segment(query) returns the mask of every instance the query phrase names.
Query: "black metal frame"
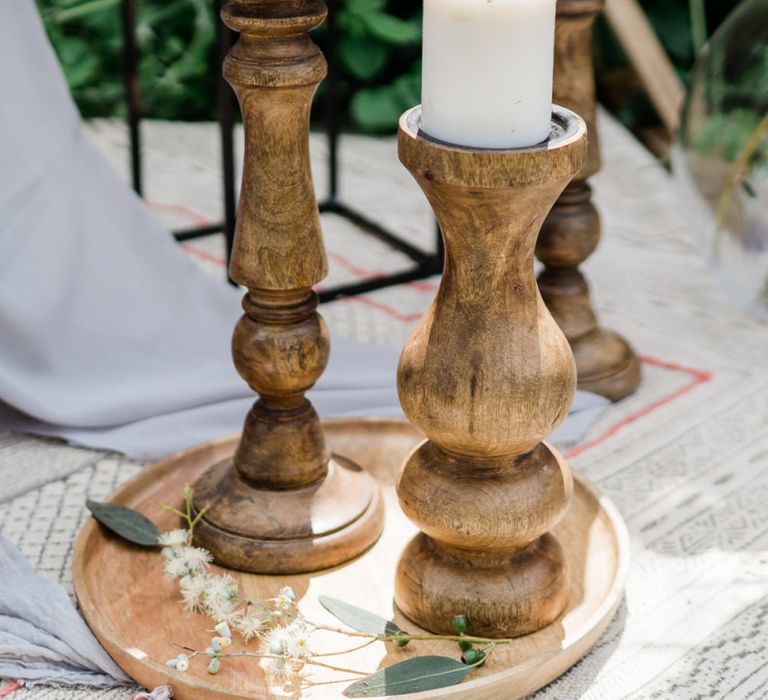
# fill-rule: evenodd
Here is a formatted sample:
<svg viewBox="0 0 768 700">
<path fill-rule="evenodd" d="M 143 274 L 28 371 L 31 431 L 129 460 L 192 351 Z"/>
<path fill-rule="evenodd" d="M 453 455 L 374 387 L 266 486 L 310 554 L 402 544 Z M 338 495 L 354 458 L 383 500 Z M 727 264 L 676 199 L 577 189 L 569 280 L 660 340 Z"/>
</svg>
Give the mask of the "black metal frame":
<svg viewBox="0 0 768 700">
<path fill-rule="evenodd" d="M 414 263 L 409 268 L 387 275 L 379 275 L 353 283 L 333 287 L 319 292 L 321 304 L 345 296 L 355 295 L 436 275 L 442 271 L 444 252 L 442 238 L 437 229 L 435 252 L 427 252 L 413 245 L 344 202 L 339 196 L 339 162 L 338 157 L 341 116 L 338 111 L 338 60 L 336 50 L 338 31 L 336 19 L 337 0 L 327 0 L 328 12 L 327 26 L 329 38 L 326 54 L 328 74 L 325 84 L 325 111 L 328 152 L 329 189 L 327 197 L 318 203 L 320 212 L 342 216 L 360 229 L 364 233 L 378 239 L 407 256 Z M 172 233 L 177 241 L 182 242 L 218 233 L 225 234 L 227 262 L 231 255 L 236 216 L 236 195 L 233 133 L 234 129 L 236 102 L 231 89 L 224 79 L 217 80 L 217 112 L 221 144 L 224 211 L 224 220 L 210 225 L 177 230 Z M 142 166 L 140 124 L 142 116 L 138 83 L 138 50 L 135 33 L 136 0 L 121 0 L 121 13 L 124 47 L 124 83 L 128 112 L 128 122 L 130 137 L 130 158 L 133 189 L 142 195 Z M 217 61 L 221 63 L 234 40 L 234 33 L 217 19 Z M 215 0 L 217 18 L 224 0 Z"/>
</svg>

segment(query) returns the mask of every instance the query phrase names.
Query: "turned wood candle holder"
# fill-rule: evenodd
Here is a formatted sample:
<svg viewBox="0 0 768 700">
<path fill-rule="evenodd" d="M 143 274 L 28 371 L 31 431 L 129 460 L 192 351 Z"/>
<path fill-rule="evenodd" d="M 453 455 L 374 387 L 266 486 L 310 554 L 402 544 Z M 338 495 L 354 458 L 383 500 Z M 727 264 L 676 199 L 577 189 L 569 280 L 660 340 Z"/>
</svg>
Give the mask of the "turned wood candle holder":
<svg viewBox="0 0 768 700">
<path fill-rule="evenodd" d="M 259 398 L 248 415 L 235 456 L 217 463 L 194 484 L 195 510 L 209 507 L 195 532 L 197 542 L 210 550 L 220 565 L 258 573 L 296 573 L 330 567 L 353 558 L 375 543 L 383 527 L 383 502 L 372 479 L 352 461 L 329 455 L 317 414 L 304 395 L 324 371 L 329 355 L 328 330 L 316 309 L 319 301 L 312 287 L 326 276 L 327 265 L 309 162 L 309 119 L 312 96 L 326 72 L 326 61 L 307 33 L 322 22 L 327 11 L 319 0 L 237 0 L 226 4 L 221 13 L 224 23 L 242 34 L 224 62 L 224 75 L 237 94 L 243 115 L 246 145 L 243 178 L 230 271 L 232 279 L 248 288 L 243 301 L 244 314 L 235 328 L 232 345 L 235 367 Z"/>
<path fill-rule="evenodd" d="M 604 4 L 604 0 L 558 0 L 555 47 L 554 101 L 578 113 L 587 123 L 589 142 L 586 164 L 560 196 L 545 222 L 538 240 L 536 255 L 545 266 L 538 280 L 540 291 L 550 311 L 570 342 L 576 361 L 579 388 L 600 394 L 614 401 L 624 398 L 634 392 L 640 382 L 640 362 L 629 344 L 618 334 L 600 327 L 591 303 L 588 284 L 579 267 L 595 250 L 600 238 L 600 218 L 592 202 L 588 178 L 600 170 L 600 152 L 597 135 L 595 86 L 592 53 L 592 26 Z"/>
<path fill-rule="evenodd" d="M 437 296 L 404 347 L 398 370 L 398 391 L 405 414 L 429 438 L 407 457 L 397 488 L 402 510 L 423 531 L 407 545 L 397 569 L 394 598 L 401 611 L 416 623 L 436 633 L 450 633 L 453 615 L 465 614 L 468 634 L 513 638 L 540 629 L 558 617 L 568 600 L 568 579 L 558 541 L 548 533 L 566 511 L 572 491 L 572 475 L 559 453 L 543 441 L 566 416 L 575 392 L 576 372 L 570 346 L 541 299 L 533 270 L 534 248 L 541 224 L 558 195 L 583 164 L 586 151 L 586 125 L 577 115 L 555 106 L 550 138 L 538 147 L 511 150 L 472 149 L 439 142 L 420 131 L 420 111 L 417 106 L 400 118 L 399 157 L 424 191 L 440 224 L 446 248 L 445 268 Z"/>
</svg>

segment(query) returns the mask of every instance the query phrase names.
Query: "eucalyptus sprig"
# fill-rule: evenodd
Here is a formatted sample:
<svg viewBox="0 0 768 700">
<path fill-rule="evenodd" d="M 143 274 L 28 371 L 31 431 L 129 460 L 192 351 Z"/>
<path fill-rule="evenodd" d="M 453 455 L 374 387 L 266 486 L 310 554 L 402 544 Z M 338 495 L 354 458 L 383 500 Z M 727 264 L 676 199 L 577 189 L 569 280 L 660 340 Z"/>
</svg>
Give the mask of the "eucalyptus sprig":
<svg viewBox="0 0 768 700">
<path fill-rule="evenodd" d="M 454 615 L 451 621 L 453 634 L 438 635 L 404 630 L 393 621 L 336 598 L 320 596 L 320 604 L 349 629 L 308 620 L 298 608 L 293 589 L 285 585 L 272 597 L 263 601 L 252 600 L 241 593 L 238 580 L 229 574 L 217 575 L 207 572 L 213 558 L 209 551 L 194 545 L 194 530 L 207 509 L 194 513 L 192 488 L 184 486 L 182 508 L 163 504 L 163 509 L 179 517 L 185 527 L 162 532 L 143 515 L 122 505 L 87 502 L 95 518 L 111 531 L 139 547 L 161 547 L 166 578 L 177 580 L 183 607 L 187 613 L 203 613 L 214 621 L 209 645 L 204 649 L 178 644 L 182 651 L 165 663 L 180 674 L 186 672 L 196 657 L 206 660 L 208 673 L 215 675 L 224 669 L 228 660 L 234 658 L 253 658 L 267 672 L 270 684 L 299 697 L 304 688 L 327 683 L 351 683 L 343 692 L 345 696 L 355 698 L 401 695 L 447 687 L 461 682 L 475 669 L 481 667 L 498 647 L 510 643 L 511 639 L 494 639 L 466 634 L 468 622 L 464 615 Z M 413 656 L 371 674 L 326 661 L 325 657 L 342 656 L 379 642 L 402 648 L 423 641 L 447 641 L 456 643 L 459 658 L 434 655 Z M 318 630 L 349 638 L 355 645 L 338 651 L 317 654 L 312 648 L 313 636 Z M 338 680 L 314 682 L 310 674 L 315 667 L 341 674 Z"/>
</svg>

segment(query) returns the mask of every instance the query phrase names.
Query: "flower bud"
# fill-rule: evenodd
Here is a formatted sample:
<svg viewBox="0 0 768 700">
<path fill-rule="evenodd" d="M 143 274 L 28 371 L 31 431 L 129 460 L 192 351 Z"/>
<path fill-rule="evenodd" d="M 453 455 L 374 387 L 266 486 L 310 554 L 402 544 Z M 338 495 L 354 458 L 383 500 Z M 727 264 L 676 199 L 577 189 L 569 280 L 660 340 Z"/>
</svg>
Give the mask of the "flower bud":
<svg viewBox="0 0 768 700">
<path fill-rule="evenodd" d="M 484 661 L 486 654 L 481 650 L 472 648 L 464 652 L 462 659 L 463 663 L 470 665 L 481 665 Z"/>
<path fill-rule="evenodd" d="M 465 633 L 467 624 L 465 615 L 454 615 L 452 619 L 452 627 L 456 634 L 460 635 Z"/>
<path fill-rule="evenodd" d="M 209 674 L 215 674 L 219 672 L 220 668 L 220 662 L 219 658 L 213 658 L 208 665 L 207 670 Z"/>
<path fill-rule="evenodd" d="M 211 645 L 215 651 L 219 652 L 228 647 L 232 644 L 231 638 L 220 636 L 218 637 L 214 637 L 211 641 Z"/>
<path fill-rule="evenodd" d="M 232 635 L 230 628 L 227 622 L 221 622 L 215 626 L 215 630 L 220 636 L 225 637 L 231 639 Z"/>
</svg>

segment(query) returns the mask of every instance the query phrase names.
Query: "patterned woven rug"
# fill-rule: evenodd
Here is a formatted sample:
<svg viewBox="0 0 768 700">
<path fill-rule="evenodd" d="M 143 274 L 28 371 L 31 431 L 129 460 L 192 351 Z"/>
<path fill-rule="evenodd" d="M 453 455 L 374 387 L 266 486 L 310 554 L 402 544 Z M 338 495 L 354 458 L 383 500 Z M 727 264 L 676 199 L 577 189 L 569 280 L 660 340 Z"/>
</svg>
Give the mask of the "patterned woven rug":
<svg viewBox="0 0 768 700">
<path fill-rule="evenodd" d="M 598 483 L 624 514 L 632 538 L 632 563 L 624 606 L 592 653 L 556 682 L 536 695 L 540 699 L 586 698 L 610 700 L 625 698 L 762 698 L 768 696 L 768 594 L 768 327 L 750 319 L 727 299 L 706 272 L 689 239 L 682 207 L 669 176 L 616 123 L 603 115 L 601 125 L 605 166 L 593 182 L 606 233 L 600 249 L 586 264 L 603 324 L 624 334 L 644 357 L 644 382 L 635 396 L 611 408 L 593 427 L 585 441 L 568 449 L 571 464 Z M 71 547 L 84 518 L 84 498 L 103 498 L 142 466 L 116 457 L 50 441 L 0 434 L 0 531 L 18 544 L 39 573 L 70 585 Z M 144 131 L 150 206 L 172 226 L 219 218 L 216 133 L 213 126 L 148 123 Z M 397 161 L 393 140 L 351 137 L 343 139 L 343 195 L 374 217 L 425 248 L 433 245 L 434 225 L 421 193 Z M 367 341 L 400 346 L 435 292 L 434 279 L 327 304 L 322 311 L 336 330 Z M 407 260 L 335 216 L 324 219 L 331 269 L 328 285 L 403 267 Z M 90 134 L 119 170 L 125 172 L 125 133 L 118 124 L 102 122 L 91 125 Z M 41 688 L 14 691 L 12 699 L 129 698 L 129 691 L 86 691 Z M 213 238 L 184 245 L 185 250 L 214 274 L 223 274 L 221 241 Z M 319 194 L 324 193 L 323 140 L 313 140 Z"/>
</svg>

